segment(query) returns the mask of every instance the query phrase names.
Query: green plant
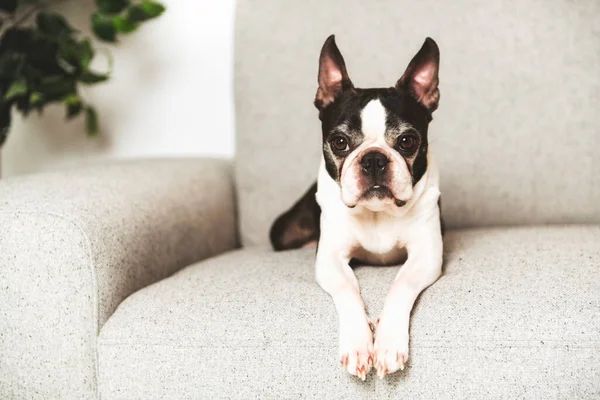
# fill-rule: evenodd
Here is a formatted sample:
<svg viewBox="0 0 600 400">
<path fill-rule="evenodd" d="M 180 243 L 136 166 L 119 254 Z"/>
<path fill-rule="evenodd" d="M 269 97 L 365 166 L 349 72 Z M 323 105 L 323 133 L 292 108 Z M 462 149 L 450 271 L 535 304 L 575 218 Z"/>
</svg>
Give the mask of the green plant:
<svg viewBox="0 0 600 400">
<path fill-rule="evenodd" d="M 89 38 L 81 36 L 62 15 L 45 9 L 53 1 L 35 0 L 0 0 L 0 97 L 0 147 L 4 143 L 11 124 L 11 110 L 13 106 L 26 117 L 33 109 L 41 113 L 47 104 L 59 102 L 66 106 L 66 118 L 71 119 L 82 113 L 85 115 L 87 133 L 94 136 L 99 131 L 96 110 L 80 96 L 78 88 L 82 84 L 90 85 L 106 81 L 111 73 L 101 73 L 92 70 L 90 66 L 96 50 Z M 96 8 L 92 14 L 90 22 L 95 36 L 105 42 L 116 42 L 119 34 L 125 34 L 135 31 L 140 23 L 161 15 L 166 8 L 157 1 L 143 0 L 133 3 L 129 0 L 95 0 Z M 35 25 L 25 23 L 35 15 Z"/>
</svg>

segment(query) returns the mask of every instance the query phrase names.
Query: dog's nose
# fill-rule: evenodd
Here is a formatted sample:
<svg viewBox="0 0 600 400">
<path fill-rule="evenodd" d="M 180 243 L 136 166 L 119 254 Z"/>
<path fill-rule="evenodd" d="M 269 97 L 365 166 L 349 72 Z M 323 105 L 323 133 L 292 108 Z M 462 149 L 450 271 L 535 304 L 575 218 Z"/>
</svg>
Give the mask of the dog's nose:
<svg viewBox="0 0 600 400">
<path fill-rule="evenodd" d="M 372 151 L 363 156 L 360 162 L 361 166 L 365 173 L 372 175 L 376 174 L 385 170 L 390 161 L 385 155 L 380 152 L 376 151 Z"/>
</svg>

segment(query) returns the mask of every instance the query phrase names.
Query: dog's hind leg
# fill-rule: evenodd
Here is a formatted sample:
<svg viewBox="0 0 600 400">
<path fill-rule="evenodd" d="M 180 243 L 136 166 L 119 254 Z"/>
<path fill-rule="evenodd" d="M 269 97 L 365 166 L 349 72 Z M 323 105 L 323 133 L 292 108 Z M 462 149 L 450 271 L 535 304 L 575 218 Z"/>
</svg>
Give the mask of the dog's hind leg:
<svg viewBox="0 0 600 400">
<path fill-rule="evenodd" d="M 315 182 L 303 196 L 287 211 L 276 219 L 270 230 L 270 238 L 273 248 L 278 251 L 303 247 L 309 247 L 315 245 L 319 238 L 319 222 L 321 210 L 315 199 L 315 194 L 317 190 L 317 183 Z"/>
</svg>

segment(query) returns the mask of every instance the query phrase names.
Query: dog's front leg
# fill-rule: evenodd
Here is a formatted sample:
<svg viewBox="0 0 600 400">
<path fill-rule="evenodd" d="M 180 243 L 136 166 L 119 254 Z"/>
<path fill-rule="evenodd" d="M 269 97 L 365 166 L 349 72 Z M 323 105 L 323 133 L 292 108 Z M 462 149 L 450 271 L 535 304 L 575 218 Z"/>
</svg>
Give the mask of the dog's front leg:
<svg viewBox="0 0 600 400">
<path fill-rule="evenodd" d="M 374 360 L 372 331 L 370 322 L 366 314 L 357 279 L 349 265 L 350 258 L 348 252 L 338 246 L 327 238 L 322 236 L 320 240 L 316 258 L 316 279 L 320 286 L 331 295 L 337 311 L 339 322 L 339 349 L 342 366 L 351 374 L 364 380 L 371 368 Z"/>
<path fill-rule="evenodd" d="M 376 363 L 377 374 L 380 378 L 399 369 L 404 369 L 404 365 L 407 361 L 409 352 L 409 326 L 410 314 L 416 299 L 421 292 L 437 280 L 441 274 L 443 245 L 438 215 L 431 219 L 412 237 L 410 242 L 406 244 L 408 255 L 407 261 L 400 269 L 394 281 L 386 299 L 383 310 L 377 322 L 375 345 Z"/>
</svg>

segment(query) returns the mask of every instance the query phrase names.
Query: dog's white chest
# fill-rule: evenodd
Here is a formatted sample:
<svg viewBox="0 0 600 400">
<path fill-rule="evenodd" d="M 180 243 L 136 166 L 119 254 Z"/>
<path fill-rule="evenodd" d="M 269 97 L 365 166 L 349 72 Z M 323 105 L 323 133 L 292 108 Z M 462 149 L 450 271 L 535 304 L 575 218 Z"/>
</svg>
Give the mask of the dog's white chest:
<svg viewBox="0 0 600 400">
<path fill-rule="evenodd" d="M 372 215 L 363 216 L 353 219 L 352 224 L 354 228 L 354 234 L 359 246 L 368 252 L 383 255 L 393 250 L 398 247 L 402 247 L 400 242 L 402 234 L 401 223 L 403 222 L 385 215 L 378 215 L 381 213 L 369 213 Z"/>
</svg>

